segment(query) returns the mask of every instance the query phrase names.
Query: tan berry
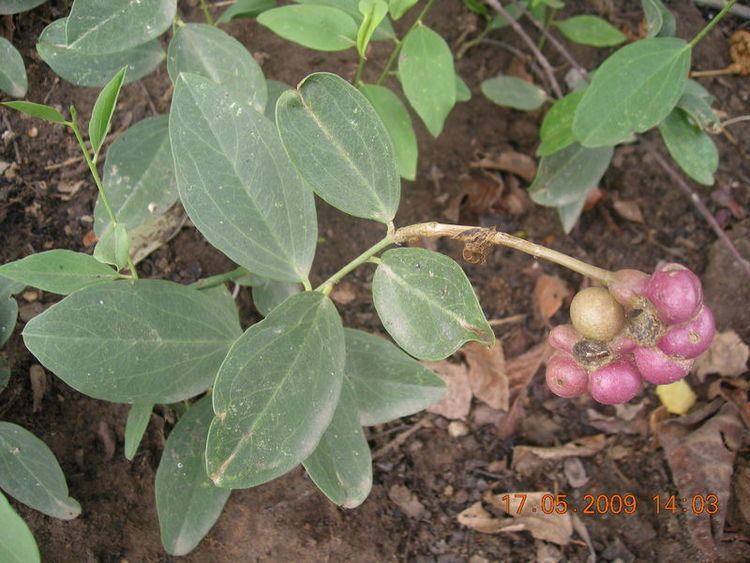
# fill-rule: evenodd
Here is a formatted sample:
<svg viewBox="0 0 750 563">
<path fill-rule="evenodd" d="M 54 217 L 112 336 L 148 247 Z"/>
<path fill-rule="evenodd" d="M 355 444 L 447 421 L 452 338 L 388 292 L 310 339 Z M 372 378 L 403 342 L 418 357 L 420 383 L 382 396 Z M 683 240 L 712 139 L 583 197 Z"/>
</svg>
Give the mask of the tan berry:
<svg viewBox="0 0 750 563">
<path fill-rule="evenodd" d="M 606 342 L 611 340 L 621 332 L 625 323 L 625 317 L 623 308 L 612 296 L 606 288 L 598 287 L 590 287 L 579 292 L 574 298 L 571 304 L 570 313 L 572 323 L 575 328 L 584 338 Z"/>
</svg>

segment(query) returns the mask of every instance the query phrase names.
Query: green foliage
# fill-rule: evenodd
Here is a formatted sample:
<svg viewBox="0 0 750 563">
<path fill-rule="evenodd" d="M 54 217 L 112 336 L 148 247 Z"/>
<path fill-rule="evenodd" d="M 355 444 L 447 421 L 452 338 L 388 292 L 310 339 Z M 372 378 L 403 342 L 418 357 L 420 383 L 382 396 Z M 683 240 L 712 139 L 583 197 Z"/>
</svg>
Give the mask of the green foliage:
<svg viewBox="0 0 750 563">
<path fill-rule="evenodd" d="M 18 313 L 18 306 L 16 301 L 13 297 L 14 294 L 23 290 L 25 286 L 22 284 L 9 279 L 0 275 L 0 348 L 2 348 L 11 336 L 16 324 Z"/>
<path fill-rule="evenodd" d="M 13 14 L 30 10 L 46 2 L 46 0 L 0 0 L 0 15 Z"/>
<path fill-rule="evenodd" d="M 102 263 L 114 266 L 119 270 L 126 268 L 128 264 L 128 259 L 130 248 L 130 238 L 126 228 L 122 223 L 117 223 L 113 229 L 107 231 L 97 243 L 94 249 L 93 258 Z"/>
<path fill-rule="evenodd" d="M 712 107 L 714 99 L 712 95 L 705 90 L 702 85 L 694 80 L 688 80 L 686 84 L 685 90 L 676 107 L 683 110 L 690 116 L 693 123 L 703 129 L 712 132 L 717 132 L 721 129 L 719 117 Z"/>
<path fill-rule="evenodd" d="M 646 20 L 648 37 L 670 37 L 675 35 L 676 31 L 676 20 L 670 11 L 666 8 L 661 0 L 641 0 Z"/>
<path fill-rule="evenodd" d="M 126 422 L 124 452 L 126 459 L 131 460 L 134 458 L 149 423 L 154 406 L 152 402 L 139 402 L 131 405 Z"/>
<path fill-rule="evenodd" d="M 689 122 L 688 114 L 677 107 L 659 126 L 659 130 L 669 153 L 687 175 L 700 184 L 710 186 L 714 184 L 714 174 L 718 168 L 719 158 L 718 150 L 710 136 L 699 127 L 694 125 Z"/>
<path fill-rule="evenodd" d="M 33 535 L 26 524 L 13 509 L 6 498 L 0 492 L 0 560 L 7 563 L 37 563 L 41 561 L 39 551 Z"/>
<path fill-rule="evenodd" d="M 617 45 L 626 41 L 626 36 L 618 29 L 605 20 L 596 16 L 586 15 L 581 15 L 562 20 L 554 21 L 555 25 L 566 38 L 576 43 L 598 47 L 608 47 Z"/>
<path fill-rule="evenodd" d="M 532 111 L 542 106 L 548 100 L 545 91 L 531 83 L 516 77 L 499 75 L 493 78 L 483 81 L 481 85 L 482 93 L 493 102 L 498 105 L 524 111 Z"/>
<path fill-rule="evenodd" d="M 97 155 L 101 147 L 111 126 L 111 122 L 127 68 L 128 67 L 124 67 L 108 82 L 100 92 L 94 106 L 89 124 L 89 136 L 93 152 Z"/>
<path fill-rule="evenodd" d="M 361 27 L 364 17 L 360 9 L 360 0 L 293 0 L 300 4 L 318 6 L 325 6 L 334 8 L 347 14 L 353 18 L 358 28 Z M 387 40 L 395 39 L 395 32 L 389 20 L 385 17 L 376 29 L 372 37 L 373 41 Z"/>
<path fill-rule="evenodd" d="M 387 15 L 388 10 L 388 6 L 384 0 L 360 0 L 359 5 L 359 9 L 363 19 L 359 26 L 356 42 L 357 49 L 360 57 L 365 58 L 367 48 L 377 28 Z"/>
<path fill-rule="evenodd" d="M 395 20 L 399 19 L 416 4 L 417 4 L 418 0 L 389 0 L 388 5 L 389 13 L 391 17 Z"/>
<path fill-rule="evenodd" d="M 261 13 L 274 7 L 275 5 L 275 0 L 238 0 L 226 8 L 218 20 L 218 23 L 226 23 L 236 18 L 247 17 L 255 17 Z"/>
<path fill-rule="evenodd" d="M 471 92 L 468 86 L 460 76 L 456 73 L 456 102 L 467 102 L 471 100 L 472 96 Z"/>
<path fill-rule="evenodd" d="M 545 116 L 540 131 L 541 144 L 537 150 L 538 156 L 547 156 L 559 151 L 573 144 L 576 140 L 572 130 L 572 126 L 578 104 L 583 96 L 583 91 L 573 91 L 553 104 Z"/>
<path fill-rule="evenodd" d="M 19 98 L 25 96 L 28 86 L 28 82 L 23 59 L 18 51 L 9 41 L 0 36 L 0 89 L 12 97 Z"/>
<path fill-rule="evenodd" d="M 358 27 L 354 19 L 348 14 L 336 8 L 326 6 L 305 4 L 284 6 L 265 11 L 258 16 L 258 22 L 267 27 L 280 36 L 284 38 L 309 48 L 324 51 L 336 51 L 348 49 L 356 45 Z"/>
<path fill-rule="evenodd" d="M 33 117 L 39 118 L 53 123 L 64 124 L 67 122 L 61 113 L 54 108 L 41 104 L 24 101 L 14 101 L 10 102 L 4 102 L 0 104 Z"/>
<path fill-rule="evenodd" d="M 282 282 L 274 280 L 264 279 L 253 284 L 252 293 L 253 303 L 260 314 L 266 316 L 287 298 L 301 291 L 301 287 L 298 283 Z"/>
</svg>

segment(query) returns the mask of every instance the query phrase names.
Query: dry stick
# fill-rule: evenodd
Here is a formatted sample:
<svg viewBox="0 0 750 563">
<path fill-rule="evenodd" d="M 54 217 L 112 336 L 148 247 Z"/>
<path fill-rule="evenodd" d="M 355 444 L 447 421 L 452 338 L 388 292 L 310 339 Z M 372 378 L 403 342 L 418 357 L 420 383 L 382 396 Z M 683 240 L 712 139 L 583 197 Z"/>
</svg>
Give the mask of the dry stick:
<svg viewBox="0 0 750 563">
<path fill-rule="evenodd" d="M 424 416 L 410 428 L 399 434 L 392 440 L 382 447 L 372 453 L 372 459 L 375 460 L 381 457 L 393 449 L 401 445 L 408 440 L 408 438 L 421 429 L 429 425 L 431 421 L 429 416 Z"/>
<path fill-rule="evenodd" d="M 649 148 L 649 151 L 660 166 L 672 179 L 676 183 L 677 187 L 687 195 L 699 212 L 710 225 L 719 238 L 725 245 L 729 251 L 738 263 L 745 271 L 748 276 L 750 276 L 750 262 L 743 257 L 732 241 L 726 234 L 700 197 L 690 186 L 684 179 L 656 150 Z"/>
<path fill-rule="evenodd" d="M 538 48 L 535 43 L 525 31 L 522 27 L 503 6 L 498 0 L 487 0 L 487 2 L 495 11 L 506 19 L 514 30 L 530 49 L 539 62 L 543 69 L 557 98 L 561 98 L 563 96 L 561 88 L 554 75 L 553 68 L 545 56 Z"/>
<path fill-rule="evenodd" d="M 494 46 L 507 51 L 524 61 L 528 62 L 529 67 L 540 82 L 545 82 L 546 78 L 543 71 L 535 61 L 534 58 L 529 56 L 518 49 L 504 42 L 489 38 L 485 38 L 480 41 L 481 44 L 486 44 Z"/>
<path fill-rule="evenodd" d="M 693 0 L 693 3 L 713 8 L 720 9 L 724 7 L 726 3 L 724 0 Z M 743 6 L 739 5 L 735 5 L 730 9 L 730 13 L 742 17 L 746 19 L 750 19 L 750 7 Z"/>
</svg>

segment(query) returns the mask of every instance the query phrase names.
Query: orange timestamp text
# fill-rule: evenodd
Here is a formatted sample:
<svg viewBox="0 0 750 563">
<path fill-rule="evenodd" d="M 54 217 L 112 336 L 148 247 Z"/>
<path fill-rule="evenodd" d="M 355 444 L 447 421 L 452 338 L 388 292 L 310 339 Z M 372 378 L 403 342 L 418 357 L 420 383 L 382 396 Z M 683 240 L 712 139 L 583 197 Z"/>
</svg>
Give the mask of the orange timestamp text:
<svg viewBox="0 0 750 563">
<path fill-rule="evenodd" d="M 572 499 L 566 494 L 546 494 L 533 498 L 533 504 L 526 493 L 509 493 L 499 496 L 506 513 L 526 514 L 536 512 L 544 514 L 557 514 L 576 513 L 584 515 L 633 515 L 641 508 L 641 503 L 634 493 L 586 494 L 579 500 Z M 680 497 L 676 495 L 654 495 L 649 503 L 644 503 L 657 514 L 668 513 L 684 513 L 714 515 L 719 511 L 719 497 L 714 494 L 696 495 L 688 497 Z"/>
</svg>

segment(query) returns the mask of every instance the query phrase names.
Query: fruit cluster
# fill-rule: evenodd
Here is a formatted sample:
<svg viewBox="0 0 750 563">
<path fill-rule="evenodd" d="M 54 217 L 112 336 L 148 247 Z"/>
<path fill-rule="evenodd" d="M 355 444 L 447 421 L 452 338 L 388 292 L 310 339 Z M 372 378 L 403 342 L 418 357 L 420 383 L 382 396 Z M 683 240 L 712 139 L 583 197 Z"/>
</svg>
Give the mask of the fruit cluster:
<svg viewBox="0 0 750 563">
<path fill-rule="evenodd" d="M 546 379 L 550 390 L 561 397 L 572 398 L 588 392 L 594 400 L 606 404 L 625 403 L 640 393 L 643 381 L 659 385 L 672 383 L 685 377 L 692 367 L 695 358 L 708 348 L 716 331 L 712 311 L 704 303 L 701 282 L 694 273 L 679 264 L 671 263 L 659 267 L 651 276 L 637 270 L 622 270 L 615 273 L 607 288 L 593 287 L 581 291 L 573 299 L 570 310 L 572 324 L 554 327 L 549 336 L 549 343 L 556 351 L 547 364 Z"/>
</svg>

